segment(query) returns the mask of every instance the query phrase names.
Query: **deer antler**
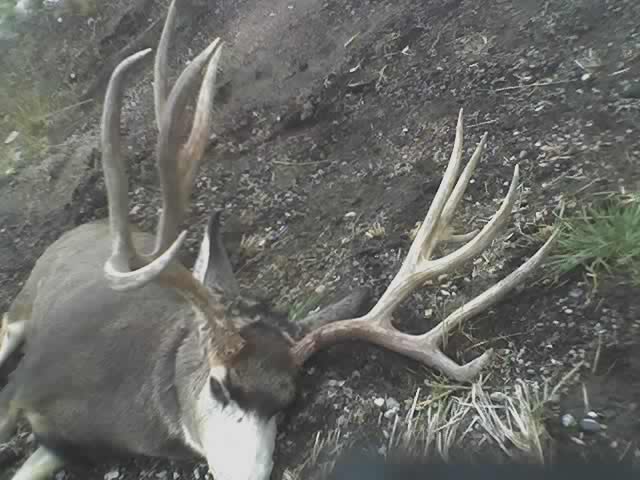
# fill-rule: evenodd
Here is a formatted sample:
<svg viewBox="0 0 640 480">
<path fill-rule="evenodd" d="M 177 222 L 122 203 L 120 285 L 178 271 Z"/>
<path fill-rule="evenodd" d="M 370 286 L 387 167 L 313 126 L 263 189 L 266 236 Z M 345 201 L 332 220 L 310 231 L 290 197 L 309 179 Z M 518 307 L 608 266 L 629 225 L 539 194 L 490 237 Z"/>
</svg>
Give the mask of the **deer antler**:
<svg viewBox="0 0 640 480">
<path fill-rule="evenodd" d="M 166 60 L 169 41 L 175 22 L 175 0 L 172 0 L 156 56 L 154 72 L 154 93 L 156 117 L 159 132 L 156 150 L 158 172 L 161 185 L 163 207 L 160 215 L 154 252 L 149 255 L 142 255 L 135 251 L 132 243 L 128 218 L 128 180 L 121 152 L 120 119 L 124 77 L 131 67 L 145 57 L 152 50 L 148 49 L 132 55 L 123 60 L 113 72 L 106 92 L 102 122 L 102 140 L 103 166 L 109 201 L 109 213 L 113 244 L 113 252 L 105 267 L 105 274 L 114 290 L 128 290 L 141 287 L 161 274 L 174 260 L 186 236 L 186 230 L 178 235 L 178 228 L 184 217 L 191 192 L 194 178 L 201 161 L 208 138 L 217 67 L 221 52 L 221 43 L 218 37 L 186 67 L 179 77 L 167 98 L 166 93 Z M 188 140 L 184 146 L 180 147 L 177 140 L 177 121 L 185 109 L 190 90 L 207 62 L 207 68 L 201 86 L 192 129 Z"/>
<path fill-rule="evenodd" d="M 460 109 L 453 149 L 449 163 L 436 195 L 403 263 L 398 272 L 374 307 L 362 317 L 327 324 L 309 333 L 294 346 L 292 354 L 300 366 L 315 352 L 332 344 L 349 340 L 363 340 L 407 356 L 439 370 L 444 374 L 458 381 L 470 381 L 490 362 L 492 350 L 486 351 L 479 357 L 464 365 L 459 365 L 441 351 L 440 346 L 445 336 L 463 322 L 496 303 L 519 284 L 540 265 L 556 237 L 555 232 L 535 255 L 514 272 L 475 298 L 453 312 L 443 321 L 428 332 L 420 335 L 411 335 L 398 331 L 392 324 L 392 314 L 401 302 L 428 280 L 455 269 L 476 256 L 489 246 L 509 217 L 515 200 L 519 174 L 518 165 L 515 168 L 510 188 L 497 213 L 481 230 L 461 235 L 451 235 L 449 226 L 455 210 L 462 197 L 484 148 L 487 135 L 483 136 L 467 166 L 458 179 L 462 158 L 463 127 L 462 113 Z M 432 259 L 431 255 L 438 242 L 444 240 L 467 242 L 460 248 L 442 258 Z"/>
<path fill-rule="evenodd" d="M 184 69 L 167 98 L 166 65 L 167 50 L 175 21 L 175 0 L 170 5 L 156 56 L 154 72 L 154 93 L 156 120 L 159 131 L 156 150 L 158 172 L 161 185 L 163 207 L 159 220 L 154 251 L 149 255 L 139 254 L 134 247 L 128 221 L 128 179 L 121 152 L 120 121 L 124 77 L 131 67 L 149 53 L 150 48 L 129 56 L 119 64 L 112 75 L 106 92 L 102 122 L 102 159 L 109 202 L 109 215 L 113 245 L 112 254 L 105 264 L 104 271 L 111 288 L 120 291 L 140 288 L 154 279 L 175 289 L 198 311 L 196 320 L 200 329 L 200 338 L 212 365 L 222 363 L 242 347 L 243 341 L 227 318 L 221 292 L 210 291 L 182 265 L 174 260 L 186 236 L 186 230 L 178 235 L 178 228 L 185 215 L 194 179 L 207 144 L 218 63 L 221 55 L 221 41 L 217 38 Z M 179 123 L 185 110 L 190 91 L 206 63 L 208 64 L 200 89 L 192 129 L 186 144 L 181 147 L 177 142 Z"/>
</svg>

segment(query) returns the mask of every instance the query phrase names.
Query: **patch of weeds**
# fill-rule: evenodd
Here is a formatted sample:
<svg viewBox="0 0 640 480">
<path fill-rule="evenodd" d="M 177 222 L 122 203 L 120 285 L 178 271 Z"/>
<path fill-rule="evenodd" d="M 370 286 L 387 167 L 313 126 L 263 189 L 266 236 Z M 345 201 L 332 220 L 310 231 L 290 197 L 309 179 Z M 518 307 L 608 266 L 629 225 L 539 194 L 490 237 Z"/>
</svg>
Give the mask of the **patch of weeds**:
<svg viewBox="0 0 640 480">
<path fill-rule="evenodd" d="M 16 0 L 0 0 L 0 18 L 13 18 L 15 15 L 15 10 Z"/>
<path fill-rule="evenodd" d="M 598 275 L 603 271 L 609 273 L 620 272 L 630 274 L 634 283 L 640 284 L 640 194 L 613 197 L 602 205 L 585 207 L 577 216 L 567 218 L 561 221 L 561 232 L 557 241 L 556 254 L 551 257 L 550 265 L 555 274 L 564 274 L 572 271 L 579 267 L 585 268 L 589 276 L 597 283 Z"/>
<path fill-rule="evenodd" d="M 291 322 L 296 322 L 307 316 L 308 314 L 319 306 L 322 300 L 323 296 L 322 294 L 315 292 L 313 294 L 303 300 L 295 302 L 290 308 L 288 316 Z"/>
<path fill-rule="evenodd" d="M 65 11 L 73 15 L 88 17 L 95 16 L 97 12 L 98 8 L 98 4 L 97 0 L 65 0 L 63 7 Z"/>
<path fill-rule="evenodd" d="M 369 239 L 374 239 L 383 238 L 386 232 L 385 228 L 381 223 L 376 221 L 375 223 L 368 228 L 365 232 L 365 236 Z"/>
<path fill-rule="evenodd" d="M 259 234 L 253 234 L 249 235 L 243 235 L 241 239 L 240 246 L 240 255 L 247 258 L 251 258 L 256 256 L 263 250 L 266 243 L 266 238 Z"/>
<path fill-rule="evenodd" d="M 15 11 L 16 0 L 0 0 L 0 42 L 15 36 L 15 29 L 16 9 Z"/>
<path fill-rule="evenodd" d="M 8 82 L 0 87 L 0 103 L 2 107 L 2 115 L 0 119 L 0 167 L 0 171 L 4 174 L 10 173 L 18 159 L 24 158 L 29 160 L 39 158 L 46 153 L 48 146 L 47 130 L 49 116 L 56 108 L 57 104 L 55 98 L 42 94 L 33 87 L 16 85 Z M 4 143 L 10 136 L 14 139 L 9 143 Z"/>
</svg>

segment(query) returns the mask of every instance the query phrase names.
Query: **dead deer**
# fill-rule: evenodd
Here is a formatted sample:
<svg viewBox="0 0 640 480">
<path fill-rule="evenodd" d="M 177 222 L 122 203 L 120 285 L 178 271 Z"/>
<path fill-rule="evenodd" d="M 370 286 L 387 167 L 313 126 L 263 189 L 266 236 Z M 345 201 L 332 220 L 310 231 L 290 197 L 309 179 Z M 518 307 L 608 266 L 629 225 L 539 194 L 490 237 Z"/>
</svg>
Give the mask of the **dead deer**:
<svg viewBox="0 0 640 480">
<path fill-rule="evenodd" d="M 156 151 L 158 173 L 162 191 L 162 208 L 155 237 L 130 226 L 128 219 L 128 180 L 120 145 L 120 117 L 125 75 L 149 53 L 150 49 L 129 56 L 115 68 L 106 91 L 101 122 L 102 161 L 109 204 L 108 220 L 82 225 L 64 234 L 43 253 L 4 317 L 0 364 L 21 347 L 25 355 L 0 395 L 0 442 L 12 438 L 20 415 L 27 419 L 40 446 L 17 471 L 12 480 L 43 480 L 70 462 L 113 453 L 172 458 L 205 458 L 215 480 L 265 480 L 270 476 L 277 426 L 276 415 L 288 407 L 296 395 L 297 374 L 307 359 L 320 349 L 348 340 L 363 340 L 415 359 L 458 381 L 470 381 L 491 361 L 491 350 L 465 365 L 459 365 L 440 350 L 442 339 L 464 321 L 493 305 L 518 285 L 541 263 L 552 243 L 554 236 L 520 268 L 450 315 L 425 335 L 408 335 L 392 326 L 393 312 L 400 303 L 426 282 L 466 263 L 487 248 L 510 216 L 518 185 L 517 166 L 507 195 L 497 213 L 481 230 L 462 235 L 451 235 L 449 224 L 484 149 L 486 133 L 461 175 L 463 124 L 459 113 L 453 152 L 438 191 L 398 273 L 370 312 L 354 319 L 367 296 L 357 292 L 305 322 L 313 327 L 296 342 L 262 317 L 249 316 L 243 311 L 231 265 L 220 239 L 220 214 L 212 213 L 193 272 L 176 259 L 187 232 L 179 232 L 208 139 L 217 68 L 222 45 L 218 37 L 186 67 L 168 93 L 166 59 L 176 13 L 175 0 L 170 6 L 155 58 L 154 73 L 154 100 L 158 135 Z M 176 139 L 192 87 L 204 69 L 191 131 L 183 146 Z M 441 258 L 431 258 L 437 243 L 457 240 L 465 245 Z"/>
</svg>

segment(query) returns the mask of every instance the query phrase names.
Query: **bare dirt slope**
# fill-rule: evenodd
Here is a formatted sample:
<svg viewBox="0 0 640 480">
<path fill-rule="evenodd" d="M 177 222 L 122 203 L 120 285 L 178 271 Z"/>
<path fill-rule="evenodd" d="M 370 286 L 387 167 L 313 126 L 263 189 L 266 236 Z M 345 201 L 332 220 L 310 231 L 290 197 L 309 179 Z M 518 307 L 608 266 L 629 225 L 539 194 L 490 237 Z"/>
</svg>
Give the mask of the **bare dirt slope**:
<svg viewBox="0 0 640 480">
<path fill-rule="evenodd" d="M 514 166 L 519 163 L 523 187 L 513 222 L 481 262 L 416 295 L 399 316 L 400 325 L 414 332 L 423 331 L 446 311 L 505 275 L 534 251 L 562 196 L 573 209 L 601 191 L 637 191 L 640 185 L 640 4 L 632 0 L 516 1 L 441 0 L 328 0 L 207 2 L 183 2 L 172 67 L 181 66 L 217 34 L 226 42 L 215 133 L 195 194 L 192 238 L 184 260 L 192 262 L 198 231 L 210 207 L 224 207 L 228 246 L 244 287 L 260 289 L 277 307 L 294 316 L 357 284 L 367 284 L 380 294 L 410 244 L 408 232 L 421 220 L 436 189 L 450 151 L 458 108 L 464 107 L 467 151 L 488 131 L 488 149 L 465 199 L 458 226 L 481 225 L 496 209 L 507 188 Z M 103 5 L 92 21 L 71 15 L 41 17 L 30 34 L 42 59 L 40 72 L 51 84 L 68 85 L 70 73 L 81 100 L 93 100 L 53 125 L 51 153 L 2 180 L 0 194 L 0 302 L 5 309 L 42 250 L 62 232 L 88 219 L 106 216 L 106 198 L 100 170 L 97 121 L 106 80 L 117 60 L 137 49 L 155 45 L 168 3 L 139 0 Z M 520 378 L 538 385 L 546 378 L 556 380 L 580 361 L 591 408 L 599 411 L 609 429 L 574 441 L 560 428 L 556 440 L 580 455 L 633 455 L 640 439 L 637 405 L 640 388 L 640 299 L 625 277 L 610 276 L 594 291 L 580 274 L 556 283 L 538 282 L 481 317 L 449 343 L 452 357 L 469 360 L 491 346 L 499 353 L 488 382 L 497 387 Z M 426 395 L 434 374 L 409 361 L 371 347 L 347 345 L 320 354 L 309 365 L 298 404 L 292 410 L 280 439 L 275 479 L 307 462 L 318 433 L 340 426 L 352 440 L 376 452 L 383 445 L 394 421 L 384 418 L 380 424 L 376 397 L 397 399 L 402 413 L 420 385 Z M 134 78 L 125 105 L 124 121 L 133 187 L 133 219 L 152 229 L 159 203 L 152 155 L 155 137 L 149 64 Z M 119 467 L 123 479 L 179 474 L 192 478 L 195 465 L 171 465 L 164 461 L 132 461 Z M 558 412 L 583 415 L 583 389 L 579 384 L 561 399 Z M 67 478 L 101 478 L 115 467 L 107 464 L 91 472 L 69 473 Z M 26 433 L 18 442 L 20 458 L 33 448 Z M 598 344 L 600 348 L 598 370 L 590 374 Z"/>
</svg>

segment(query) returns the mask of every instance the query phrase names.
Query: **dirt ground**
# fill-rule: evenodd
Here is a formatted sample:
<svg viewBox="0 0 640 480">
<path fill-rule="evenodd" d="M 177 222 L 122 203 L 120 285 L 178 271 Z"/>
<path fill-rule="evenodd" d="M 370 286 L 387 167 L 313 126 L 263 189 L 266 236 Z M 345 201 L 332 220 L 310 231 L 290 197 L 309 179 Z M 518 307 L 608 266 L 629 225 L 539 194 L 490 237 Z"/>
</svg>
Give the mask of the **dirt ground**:
<svg viewBox="0 0 640 480">
<path fill-rule="evenodd" d="M 296 316 L 358 285 L 369 285 L 378 296 L 395 273 L 410 243 L 408 233 L 423 217 L 439 183 L 450 152 L 458 109 L 464 108 L 467 156 L 485 131 L 489 132 L 486 152 L 463 203 L 457 223 L 464 231 L 489 219 L 506 192 L 515 164 L 520 165 L 522 186 L 511 224 L 480 262 L 413 296 L 397 316 L 401 328 L 417 333 L 524 262 L 540 245 L 540 233 L 550 223 L 562 197 L 571 211 L 603 192 L 640 189 L 640 4 L 633 0 L 395 0 L 183 1 L 172 57 L 172 74 L 217 34 L 225 41 L 215 133 L 195 190 L 186 262 L 193 262 L 199 233 L 210 207 L 225 208 L 225 241 L 243 287 L 258 291 L 283 313 Z M 546 379 L 553 384 L 582 362 L 547 419 L 554 456 L 640 460 L 640 297 L 626 277 L 613 273 L 594 285 L 581 271 L 561 279 L 534 282 L 468 324 L 448 343 L 447 352 L 457 360 L 470 360 L 492 346 L 498 355 L 487 373 L 487 389 L 508 392 L 516 378 L 540 389 Z M 168 1 L 108 1 L 90 18 L 52 12 L 31 21 L 27 35 L 41 57 L 38 72 L 50 88 L 70 88 L 85 104 L 56 118 L 50 129 L 52 147 L 44 159 L 19 165 L 14 175 L 0 178 L 0 307 L 5 310 L 39 255 L 61 233 L 84 221 L 106 216 L 106 195 L 102 181 L 97 125 L 105 83 L 114 65 L 125 55 L 155 43 Z M 393 426 L 376 399 L 395 399 L 404 415 L 419 386 L 424 397 L 437 377 L 434 373 L 392 353 L 361 344 L 337 346 L 312 358 L 304 373 L 298 403 L 289 411 L 279 437 L 274 478 L 308 478 L 323 465 L 312 453 L 317 442 L 339 429 L 343 432 L 330 457 L 351 446 L 378 453 Z M 153 156 L 155 137 L 149 62 L 131 82 L 123 113 L 132 186 L 132 218 L 145 228 L 153 228 L 159 203 Z M 69 470 L 63 478 L 201 478 L 205 466 L 133 459 L 80 472 Z M 577 420 L 585 416 L 585 391 L 589 409 L 597 412 L 601 430 L 590 435 L 563 428 L 559 417 L 570 412 Z M 4 469 L 11 473 L 34 446 L 25 429 Z"/>
</svg>

